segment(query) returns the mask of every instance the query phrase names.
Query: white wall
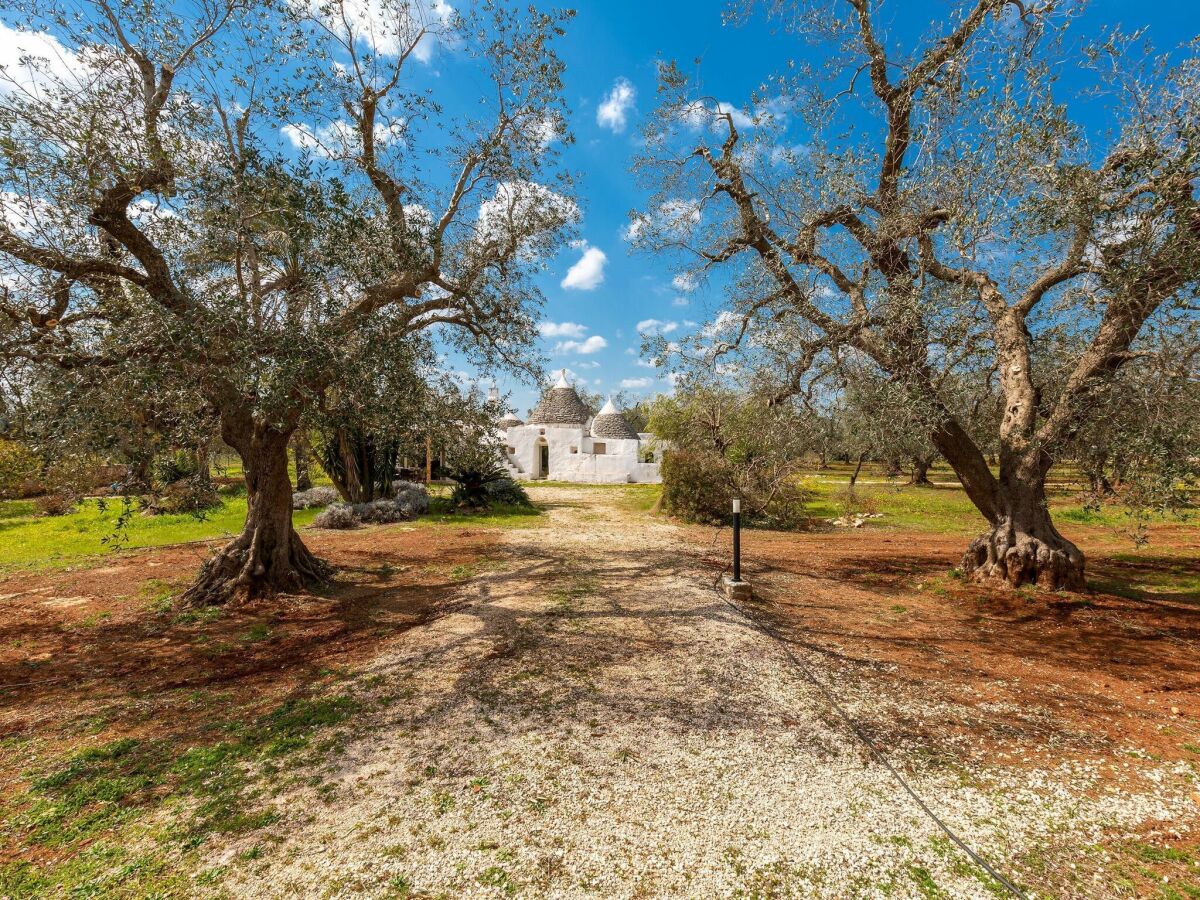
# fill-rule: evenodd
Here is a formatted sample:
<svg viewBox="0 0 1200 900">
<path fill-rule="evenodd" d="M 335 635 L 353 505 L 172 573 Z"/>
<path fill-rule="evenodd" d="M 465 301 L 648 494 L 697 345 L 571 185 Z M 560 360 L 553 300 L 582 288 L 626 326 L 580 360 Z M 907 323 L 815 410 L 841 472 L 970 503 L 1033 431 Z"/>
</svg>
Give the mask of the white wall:
<svg viewBox="0 0 1200 900">
<path fill-rule="evenodd" d="M 505 444 L 514 450 L 510 457 L 516 464 L 521 478 L 530 479 L 548 476 L 539 471 L 539 448 L 543 438 L 549 449 L 549 479 L 556 480 L 596 483 L 657 482 L 661 480 L 658 463 L 639 463 L 639 439 L 608 439 L 597 441 L 591 438 L 581 426 L 559 425 L 524 425 L 510 428 L 504 433 Z M 605 443 L 606 453 L 598 456 L 592 452 L 595 442 Z"/>
</svg>

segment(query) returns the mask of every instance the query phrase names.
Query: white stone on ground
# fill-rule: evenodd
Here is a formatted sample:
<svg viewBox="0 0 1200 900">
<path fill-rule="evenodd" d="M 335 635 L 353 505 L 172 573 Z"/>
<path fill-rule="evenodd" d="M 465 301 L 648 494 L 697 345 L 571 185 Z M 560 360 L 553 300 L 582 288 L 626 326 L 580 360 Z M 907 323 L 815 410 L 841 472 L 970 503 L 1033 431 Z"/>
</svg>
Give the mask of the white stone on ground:
<svg viewBox="0 0 1200 900">
<path fill-rule="evenodd" d="M 694 555 L 670 526 L 623 510 L 619 490 L 535 489 L 535 496 L 556 502 L 545 526 L 507 532 L 502 569 L 469 582 L 458 610 L 408 634 L 399 649 L 374 664 L 375 695 L 400 694 L 402 698 L 363 719 L 325 777 L 337 785 L 331 794 L 300 786 L 276 800 L 284 815 L 275 845 L 255 835 L 215 851 L 211 863 L 229 865 L 225 888 L 237 897 L 353 897 L 395 895 L 400 884 L 421 895 L 453 897 L 729 897 L 921 897 L 915 867 L 925 870 L 947 897 L 995 897 L 837 719 L 778 646 L 723 603 Z M 1102 824 L 1130 828 L 1147 817 L 1176 817 L 1181 800 L 1171 791 L 1081 800 L 1091 775 L 1070 768 L 1004 779 L 987 770 L 912 775 L 913 784 L 965 838 L 999 864 L 1052 839 L 1096 840 Z M 267 852 L 253 863 L 237 862 L 237 853 L 257 844 Z M 836 671 L 822 674 L 837 691 Z"/>
</svg>

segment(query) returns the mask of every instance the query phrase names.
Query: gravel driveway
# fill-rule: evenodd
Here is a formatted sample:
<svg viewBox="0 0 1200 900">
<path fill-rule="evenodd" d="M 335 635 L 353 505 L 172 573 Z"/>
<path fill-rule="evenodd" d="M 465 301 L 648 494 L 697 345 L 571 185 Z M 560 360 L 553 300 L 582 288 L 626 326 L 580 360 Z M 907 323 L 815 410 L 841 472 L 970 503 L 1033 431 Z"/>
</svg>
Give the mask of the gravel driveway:
<svg viewBox="0 0 1200 900">
<path fill-rule="evenodd" d="M 721 601 L 711 588 L 711 573 L 669 525 L 640 513 L 620 489 L 547 487 L 531 492 L 551 509 L 540 527 L 510 531 L 493 566 L 465 583 L 455 611 L 411 632 L 397 652 L 374 663 L 363 688 L 380 700 L 323 764 L 326 769 L 302 774 L 276 802 L 284 814 L 275 841 L 226 845 L 212 859 L 229 866 L 225 889 L 239 897 L 443 896 L 448 897 L 994 897 L 1004 893 L 959 854 L 847 731 L 781 648 Z M 1003 774 L 918 766 L 897 757 L 916 788 L 966 840 L 1006 870 L 1024 865 L 1039 848 L 1098 838 L 1102 825 L 1120 827 L 1181 814 L 1173 793 L 1083 799 L 1088 772 Z M 1077 896 L 1108 896 L 1106 886 L 1084 882 Z"/>
</svg>

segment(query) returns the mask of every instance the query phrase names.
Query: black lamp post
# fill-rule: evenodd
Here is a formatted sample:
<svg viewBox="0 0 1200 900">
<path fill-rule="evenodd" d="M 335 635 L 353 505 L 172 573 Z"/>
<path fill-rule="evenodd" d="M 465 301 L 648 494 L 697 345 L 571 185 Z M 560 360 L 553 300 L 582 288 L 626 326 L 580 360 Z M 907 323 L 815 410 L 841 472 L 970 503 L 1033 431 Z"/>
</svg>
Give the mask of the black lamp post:
<svg viewBox="0 0 1200 900">
<path fill-rule="evenodd" d="M 732 576 L 724 576 L 723 581 L 725 594 L 730 601 L 740 601 L 752 599 L 752 590 L 750 584 L 742 580 L 740 552 L 740 518 L 741 508 L 740 499 L 734 498 L 732 502 L 733 548 L 733 563 Z"/>
<path fill-rule="evenodd" d="M 732 502 L 733 536 L 733 582 L 741 582 L 740 555 L 740 499 L 734 498 Z"/>
</svg>

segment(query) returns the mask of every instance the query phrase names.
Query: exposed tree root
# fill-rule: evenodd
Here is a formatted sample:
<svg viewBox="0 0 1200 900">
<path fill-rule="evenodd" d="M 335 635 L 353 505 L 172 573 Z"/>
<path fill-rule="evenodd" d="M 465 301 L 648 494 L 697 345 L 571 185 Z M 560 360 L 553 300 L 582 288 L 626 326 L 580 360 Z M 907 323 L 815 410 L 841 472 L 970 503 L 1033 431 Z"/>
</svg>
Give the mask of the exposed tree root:
<svg viewBox="0 0 1200 900">
<path fill-rule="evenodd" d="M 967 576 L 980 583 L 999 583 L 1014 587 L 1034 585 L 1047 590 L 1061 590 L 1082 591 L 1086 589 L 1084 558 L 1079 549 L 1050 526 L 1050 534 L 1038 536 L 1004 524 L 975 539 L 965 554 L 961 566 Z"/>
<path fill-rule="evenodd" d="M 327 579 L 333 570 L 309 550 L 288 523 L 283 540 L 269 540 L 266 533 L 275 529 L 251 526 L 247 522 L 247 528 L 242 534 L 204 564 L 194 582 L 180 598 L 181 607 L 191 608 L 240 603 L 251 599 L 283 593 L 302 592 Z"/>
</svg>

